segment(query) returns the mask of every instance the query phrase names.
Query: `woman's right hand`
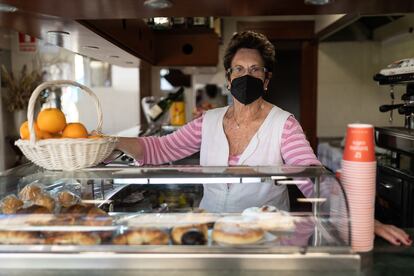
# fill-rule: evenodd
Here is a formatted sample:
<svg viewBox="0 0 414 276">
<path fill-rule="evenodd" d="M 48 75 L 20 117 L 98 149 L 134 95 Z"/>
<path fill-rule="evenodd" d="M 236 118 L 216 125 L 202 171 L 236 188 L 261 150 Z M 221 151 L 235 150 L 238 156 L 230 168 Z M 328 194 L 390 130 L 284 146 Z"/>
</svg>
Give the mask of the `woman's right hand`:
<svg viewBox="0 0 414 276">
<path fill-rule="evenodd" d="M 134 137 L 118 137 L 118 142 L 116 146 L 116 149 L 118 149 L 137 160 L 142 160 L 144 156 L 144 150 L 138 138 Z"/>
<path fill-rule="evenodd" d="M 403 230 L 393 225 L 385 224 L 382 223 L 376 220 L 375 221 L 375 231 L 374 229 L 375 234 L 381 237 L 389 242 L 394 245 L 404 245 L 408 246 L 412 244 L 412 241 L 409 235 Z"/>
</svg>

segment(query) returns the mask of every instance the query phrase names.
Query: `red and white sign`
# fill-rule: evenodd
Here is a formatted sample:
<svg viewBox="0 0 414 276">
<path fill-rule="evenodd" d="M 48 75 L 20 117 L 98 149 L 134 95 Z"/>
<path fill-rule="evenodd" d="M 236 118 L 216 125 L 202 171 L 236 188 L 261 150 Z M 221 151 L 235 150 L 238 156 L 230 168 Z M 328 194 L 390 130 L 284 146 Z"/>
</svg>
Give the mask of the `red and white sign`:
<svg viewBox="0 0 414 276">
<path fill-rule="evenodd" d="M 37 49 L 37 45 L 36 38 L 22 33 L 18 33 L 18 38 L 19 50 L 22 52 L 35 52 Z"/>
</svg>

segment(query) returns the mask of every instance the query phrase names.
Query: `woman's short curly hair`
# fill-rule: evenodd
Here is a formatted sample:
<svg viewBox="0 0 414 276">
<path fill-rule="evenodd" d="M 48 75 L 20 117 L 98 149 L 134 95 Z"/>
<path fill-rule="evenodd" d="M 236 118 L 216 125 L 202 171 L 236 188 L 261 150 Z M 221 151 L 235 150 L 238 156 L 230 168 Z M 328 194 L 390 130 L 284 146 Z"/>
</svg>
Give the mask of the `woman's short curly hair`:
<svg viewBox="0 0 414 276">
<path fill-rule="evenodd" d="M 242 48 L 255 49 L 259 52 L 264 62 L 264 65 L 269 72 L 272 72 L 273 70 L 275 59 L 275 50 L 273 44 L 263 34 L 251 31 L 244 31 L 239 33 L 235 33 L 231 39 L 225 51 L 223 64 L 226 71 L 231 67 L 231 63 L 237 51 Z"/>
</svg>

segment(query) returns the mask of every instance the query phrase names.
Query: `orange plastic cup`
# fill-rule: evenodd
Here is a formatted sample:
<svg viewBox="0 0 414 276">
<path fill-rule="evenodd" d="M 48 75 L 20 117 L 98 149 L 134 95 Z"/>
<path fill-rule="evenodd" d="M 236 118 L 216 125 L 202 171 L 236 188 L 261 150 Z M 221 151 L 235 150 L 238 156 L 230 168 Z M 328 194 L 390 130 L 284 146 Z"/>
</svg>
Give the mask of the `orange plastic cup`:
<svg viewBox="0 0 414 276">
<path fill-rule="evenodd" d="M 344 149 L 343 160 L 359 162 L 371 162 L 376 161 L 375 156 L 374 130 L 372 125 L 366 124 L 349 124 L 347 128 L 346 140 Z"/>
</svg>

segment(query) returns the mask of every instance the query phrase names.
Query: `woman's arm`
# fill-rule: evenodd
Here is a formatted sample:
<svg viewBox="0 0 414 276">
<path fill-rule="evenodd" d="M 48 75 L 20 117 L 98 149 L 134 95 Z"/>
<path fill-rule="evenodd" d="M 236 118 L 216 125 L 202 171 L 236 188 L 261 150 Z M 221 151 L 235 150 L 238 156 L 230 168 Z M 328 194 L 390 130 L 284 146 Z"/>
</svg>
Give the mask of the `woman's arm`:
<svg viewBox="0 0 414 276">
<path fill-rule="evenodd" d="M 320 166 L 321 164 L 315 155 L 298 121 L 291 115 L 287 120 L 282 131 L 281 152 L 284 163 L 288 165 L 301 165 L 305 166 L 316 165 Z M 313 192 L 313 184 L 310 180 L 307 184 L 298 185 L 298 187 L 301 191 L 306 197 L 310 197 Z"/>
<path fill-rule="evenodd" d="M 119 149 L 131 156 L 141 164 L 150 164 L 157 165 L 181 159 L 199 151 L 201 144 L 201 132 L 203 115 L 187 124 L 171 134 L 160 137 L 150 136 L 152 137 L 143 137 L 135 138 L 119 137 L 119 141 L 117 147 Z"/>
</svg>

